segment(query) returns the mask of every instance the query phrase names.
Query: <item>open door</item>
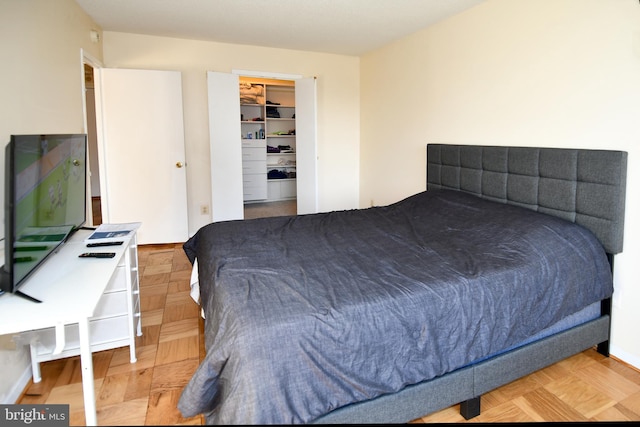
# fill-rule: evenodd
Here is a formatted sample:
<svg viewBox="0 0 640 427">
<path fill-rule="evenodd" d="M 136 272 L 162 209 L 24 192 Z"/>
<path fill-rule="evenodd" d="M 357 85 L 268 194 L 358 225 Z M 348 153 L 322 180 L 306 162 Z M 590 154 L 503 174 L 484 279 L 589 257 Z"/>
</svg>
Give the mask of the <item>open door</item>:
<svg viewBox="0 0 640 427">
<path fill-rule="evenodd" d="M 242 157 L 240 138 L 241 133 L 240 118 L 239 82 L 238 76 L 233 74 L 216 72 L 207 72 L 209 115 L 211 183 L 212 193 L 212 221 L 214 222 L 244 218 L 243 204 Z"/>
<path fill-rule="evenodd" d="M 96 83 L 95 88 L 101 196 L 103 223 L 143 222 L 137 234 L 140 244 L 185 242 L 188 238 L 188 227 L 182 90 L 181 73 L 174 71 L 167 71 L 101 68 L 96 70 Z"/>
<path fill-rule="evenodd" d="M 295 80 L 296 127 L 297 151 L 296 159 L 297 165 L 297 214 L 306 214 L 318 212 L 317 165 L 316 122 L 316 77 L 304 78 Z"/>
</svg>

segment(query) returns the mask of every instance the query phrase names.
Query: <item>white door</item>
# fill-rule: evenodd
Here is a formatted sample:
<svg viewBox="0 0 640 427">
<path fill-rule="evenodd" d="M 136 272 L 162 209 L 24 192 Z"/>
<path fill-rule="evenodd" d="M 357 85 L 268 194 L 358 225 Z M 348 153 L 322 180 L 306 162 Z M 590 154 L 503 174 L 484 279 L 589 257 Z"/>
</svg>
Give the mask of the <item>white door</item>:
<svg viewBox="0 0 640 427">
<path fill-rule="evenodd" d="M 297 214 L 304 214 L 314 213 L 318 212 L 317 169 L 316 118 L 316 82 L 315 78 L 303 78 L 295 80 L 296 139 L 296 157 L 297 175 L 296 179 L 297 191 Z"/>
<path fill-rule="evenodd" d="M 211 162 L 212 196 L 212 222 L 244 218 L 244 209 L 242 179 L 242 152 L 240 140 L 240 113 L 239 80 L 238 75 L 218 72 L 207 72 L 208 84 Z M 296 128 L 296 176 L 297 198 L 296 202 L 298 214 L 316 213 L 318 209 L 317 196 L 316 105 L 316 78 L 300 78 L 295 80 Z"/>
<path fill-rule="evenodd" d="M 97 128 L 103 223 L 143 222 L 137 234 L 140 244 L 185 242 L 188 237 L 188 225 L 181 73 L 173 71 L 167 71 L 97 68 L 96 97 Z"/>
<path fill-rule="evenodd" d="M 208 93 L 211 173 L 212 203 L 211 213 L 213 222 L 240 219 L 244 219 L 242 161 L 242 150 L 240 140 L 241 131 L 240 116 L 239 79 L 237 75 L 217 72 L 207 72 Z"/>
</svg>

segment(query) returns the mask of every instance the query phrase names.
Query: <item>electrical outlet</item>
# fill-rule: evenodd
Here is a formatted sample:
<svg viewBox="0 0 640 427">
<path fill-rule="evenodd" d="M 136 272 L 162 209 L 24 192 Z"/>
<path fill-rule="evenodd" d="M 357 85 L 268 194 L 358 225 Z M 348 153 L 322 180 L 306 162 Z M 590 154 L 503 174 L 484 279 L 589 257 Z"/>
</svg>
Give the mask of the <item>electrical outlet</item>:
<svg viewBox="0 0 640 427">
<path fill-rule="evenodd" d="M 622 306 L 623 299 L 622 290 L 618 288 L 616 288 L 613 293 L 612 299 L 612 303 L 613 307 L 620 309 Z"/>
<path fill-rule="evenodd" d="M 207 205 L 201 205 L 200 210 L 200 211 L 202 215 L 206 215 L 209 214 L 209 206 Z"/>
</svg>

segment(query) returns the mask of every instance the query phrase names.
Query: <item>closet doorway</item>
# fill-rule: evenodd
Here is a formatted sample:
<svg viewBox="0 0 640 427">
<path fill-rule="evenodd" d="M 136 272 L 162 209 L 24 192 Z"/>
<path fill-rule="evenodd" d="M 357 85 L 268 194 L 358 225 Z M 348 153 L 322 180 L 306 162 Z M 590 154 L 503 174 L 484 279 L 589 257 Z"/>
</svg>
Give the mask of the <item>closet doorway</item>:
<svg viewBox="0 0 640 427">
<path fill-rule="evenodd" d="M 295 89 L 294 80 L 273 79 L 239 76 L 239 94 L 240 98 L 243 183 L 244 219 L 260 217 L 292 215 L 297 214 L 297 163 Z"/>
<path fill-rule="evenodd" d="M 250 217 L 313 213 L 318 212 L 317 199 L 316 98 L 316 79 L 297 76 L 235 70 L 231 73 L 207 72 L 208 85 L 211 161 L 212 221 L 236 220 Z M 267 105 L 268 92 L 260 101 L 253 102 L 243 101 L 241 106 L 240 81 L 261 79 L 272 83 L 273 94 Z M 248 174 L 253 174 L 262 187 L 257 189 L 258 193 L 247 197 L 247 192 L 254 190 L 250 181 L 246 179 Z M 261 159 L 262 163 L 246 161 L 260 155 L 264 158 L 267 153 L 267 144 L 273 149 L 280 149 L 278 153 L 269 152 L 269 160 Z M 270 197 L 267 191 L 268 182 L 281 194 Z M 267 117 L 267 111 L 279 110 L 280 117 Z M 279 101 L 281 95 L 286 99 L 287 89 L 293 100 Z M 295 181 L 293 190 L 284 180 Z M 279 182 L 275 180 L 280 178 L 286 178 Z M 291 179 L 293 170 L 295 179 Z"/>
</svg>

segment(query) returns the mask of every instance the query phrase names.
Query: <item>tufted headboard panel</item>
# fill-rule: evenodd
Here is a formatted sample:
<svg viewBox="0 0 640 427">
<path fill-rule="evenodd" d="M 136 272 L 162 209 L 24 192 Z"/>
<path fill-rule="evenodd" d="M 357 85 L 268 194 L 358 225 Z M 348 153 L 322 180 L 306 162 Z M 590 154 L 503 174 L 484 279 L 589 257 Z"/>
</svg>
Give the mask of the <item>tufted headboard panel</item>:
<svg viewBox="0 0 640 427">
<path fill-rule="evenodd" d="M 614 254 L 622 252 L 623 240 L 626 184 L 627 152 L 607 150 L 491 146 L 433 144 L 427 144 L 427 190 L 448 189 L 468 192 L 490 200 L 517 205 L 572 221 L 592 231 L 600 239 L 607 253 Z"/>
</svg>

